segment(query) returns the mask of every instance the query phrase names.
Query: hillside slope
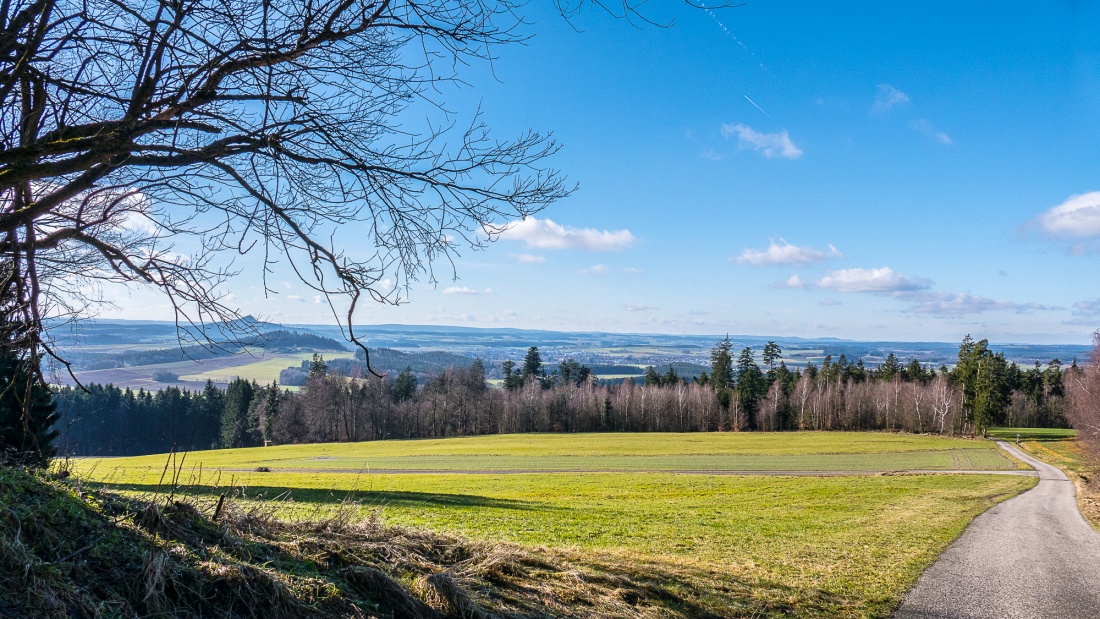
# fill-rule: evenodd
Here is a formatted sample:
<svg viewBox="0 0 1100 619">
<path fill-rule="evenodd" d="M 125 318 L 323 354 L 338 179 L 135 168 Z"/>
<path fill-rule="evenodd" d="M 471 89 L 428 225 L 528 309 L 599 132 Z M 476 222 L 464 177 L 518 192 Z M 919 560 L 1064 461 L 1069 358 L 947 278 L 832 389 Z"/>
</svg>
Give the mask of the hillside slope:
<svg viewBox="0 0 1100 619">
<path fill-rule="evenodd" d="M 0 467 L 0 617 L 141 617 L 155 615 L 182 617 L 400 617 L 407 618 L 468 617 L 636 617 L 654 613 L 667 617 L 717 617 L 690 595 L 691 585 L 669 576 L 623 575 L 604 565 L 574 563 L 557 553 L 537 556 L 516 546 L 480 544 L 417 530 L 388 527 L 375 520 L 358 523 L 339 518 L 286 524 L 261 511 L 243 509 L 229 496 L 204 503 L 161 495 L 146 501 L 89 489 L 70 479 Z"/>
</svg>

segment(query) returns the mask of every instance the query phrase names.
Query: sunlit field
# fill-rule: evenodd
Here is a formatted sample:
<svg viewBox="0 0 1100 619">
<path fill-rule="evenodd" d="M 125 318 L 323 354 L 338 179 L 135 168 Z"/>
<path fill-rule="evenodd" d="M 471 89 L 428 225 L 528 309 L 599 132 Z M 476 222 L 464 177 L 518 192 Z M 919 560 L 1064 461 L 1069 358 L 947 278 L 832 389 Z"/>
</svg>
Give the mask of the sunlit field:
<svg viewBox="0 0 1100 619">
<path fill-rule="evenodd" d="M 1018 464 L 1002 455 L 991 441 L 874 433 L 764 433 L 755 434 L 643 434 L 517 435 L 450 439 L 269 447 L 76 462 L 83 478 L 130 492 L 178 492 L 212 501 L 225 492 L 243 504 L 267 506 L 287 518 L 312 518 L 351 508 L 365 517 L 377 511 L 385 522 L 424 528 L 479 540 L 510 542 L 569 556 L 572 560 L 615 566 L 637 578 L 673 573 L 715 615 L 887 616 L 921 572 L 976 514 L 1034 485 L 1035 477 L 998 474 L 909 474 L 896 471 L 915 469 L 1014 471 Z M 768 471 L 766 476 L 671 471 L 702 469 Z"/>
</svg>

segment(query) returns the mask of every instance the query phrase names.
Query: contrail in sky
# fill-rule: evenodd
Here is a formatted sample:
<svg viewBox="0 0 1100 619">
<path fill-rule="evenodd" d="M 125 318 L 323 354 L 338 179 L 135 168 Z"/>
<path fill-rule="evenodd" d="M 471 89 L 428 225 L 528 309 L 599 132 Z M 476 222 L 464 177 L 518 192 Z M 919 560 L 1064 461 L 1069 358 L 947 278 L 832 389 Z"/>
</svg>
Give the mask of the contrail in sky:
<svg viewBox="0 0 1100 619">
<path fill-rule="evenodd" d="M 743 95 L 745 99 L 757 109 L 770 119 L 772 117 L 750 98 L 746 95 Z"/>
</svg>

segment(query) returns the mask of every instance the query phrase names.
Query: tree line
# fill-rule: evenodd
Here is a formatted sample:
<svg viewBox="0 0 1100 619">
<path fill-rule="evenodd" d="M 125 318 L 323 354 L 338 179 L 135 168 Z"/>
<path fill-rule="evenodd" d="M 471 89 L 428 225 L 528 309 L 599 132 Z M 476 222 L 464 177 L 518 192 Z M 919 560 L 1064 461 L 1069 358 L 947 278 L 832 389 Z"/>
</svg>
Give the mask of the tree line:
<svg viewBox="0 0 1100 619">
<path fill-rule="evenodd" d="M 727 337 L 711 351 L 710 372 L 691 378 L 679 377 L 673 369 L 648 368 L 643 381 L 598 381 L 589 368 L 568 358 L 548 373 L 537 348 L 531 346 L 521 364 L 505 360 L 501 388 L 490 388 L 481 360 L 422 378 L 409 367 L 396 375 L 348 377 L 334 372 L 319 354 L 308 365 L 303 387 L 296 392 L 237 379 L 222 389 L 209 382 L 202 391 L 191 392 L 172 387 L 153 393 L 106 386 L 61 389 L 56 395 L 60 446 L 73 455 L 125 455 L 183 449 L 259 446 L 269 442 L 282 444 L 457 436 L 516 432 L 876 430 L 950 434 L 982 433 L 989 425 L 1060 426 L 1066 423 L 1066 385 L 1084 372 L 1075 363 L 1063 370 L 1059 360 L 1025 369 L 989 349 L 987 340 L 975 341 L 968 336 L 961 343 L 956 367 L 927 368 L 913 359 L 904 365 L 892 353 L 876 368 L 841 355 L 793 371 L 783 362 L 781 348 L 772 341 L 764 348 L 760 366 L 750 346 L 735 354 Z"/>
</svg>

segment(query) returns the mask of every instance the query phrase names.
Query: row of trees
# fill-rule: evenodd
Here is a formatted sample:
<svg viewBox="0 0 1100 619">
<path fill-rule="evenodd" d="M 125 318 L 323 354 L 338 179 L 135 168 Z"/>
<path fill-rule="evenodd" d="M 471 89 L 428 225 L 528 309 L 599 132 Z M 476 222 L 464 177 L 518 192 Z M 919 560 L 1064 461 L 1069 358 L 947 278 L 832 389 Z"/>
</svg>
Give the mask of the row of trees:
<svg viewBox="0 0 1100 619">
<path fill-rule="evenodd" d="M 57 411 L 57 442 L 62 452 L 71 455 L 123 456 L 179 450 L 258 446 L 272 435 L 264 423 L 263 406 L 277 401 L 278 386 L 263 387 L 238 378 L 222 389 L 208 381 L 203 391 L 191 391 L 170 387 L 154 392 L 91 384 L 85 388 L 61 387 L 54 395 Z M 275 418 L 268 410 L 267 420 Z"/>
<path fill-rule="evenodd" d="M 275 443 L 332 442 L 524 432 L 814 430 L 878 430 L 958 434 L 980 432 L 991 423 L 1019 426 L 1061 425 L 1064 421 L 1065 382 L 1084 373 L 1074 365 L 1064 373 L 1057 362 L 1025 371 L 989 350 L 987 342 L 965 339 L 960 347 L 959 362 L 954 369 L 928 369 L 915 362 L 903 365 L 892 355 L 874 370 L 842 357 L 793 372 L 783 363 L 778 345 L 769 344 L 761 369 L 749 347 L 734 358 L 727 338 L 712 350 L 711 372 L 689 380 L 651 367 L 644 384 L 599 382 L 585 366 L 568 361 L 547 374 L 536 347 L 529 350 L 521 370 L 506 363 L 504 389 L 489 389 L 480 360 L 464 368 L 450 368 L 422 382 L 410 368 L 394 376 L 357 378 L 334 375 L 319 355 L 309 364 L 306 384 L 297 394 L 237 379 L 223 391 L 209 383 L 202 392 L 190 393 L 172 388 L 155 393 L 124 391 L 111 387 L 93 387 L 89 392 L 65 389 L 58 396 L 64 447 L 76 454 L 153 453 L 174 448 L 239 447 Z"/>
</svg>

